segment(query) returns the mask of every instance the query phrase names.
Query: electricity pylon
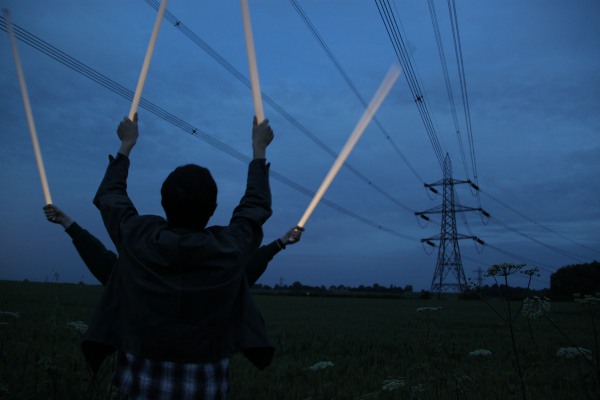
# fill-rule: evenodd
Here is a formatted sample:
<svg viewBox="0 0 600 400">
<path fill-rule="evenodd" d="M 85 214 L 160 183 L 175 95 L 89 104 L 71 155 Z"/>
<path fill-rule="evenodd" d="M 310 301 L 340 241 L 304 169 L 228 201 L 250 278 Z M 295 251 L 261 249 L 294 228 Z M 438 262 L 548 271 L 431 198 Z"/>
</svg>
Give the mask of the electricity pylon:
<svg viewBox="0 0 600 400">
<path fill-rule="evenodd" d="M 431 292 L 436 292 L 439 299 L 442 290 L 452 290 L 461 292 L 467 289 L 467 282 L 463 268 L 458 240 L 471 239 L 481 244 L 485 243 L 477 237 L 458 234 L 456 226 L 456 212 L 478 211 L 489 217 L 489 214 L 480 208 L 473 208 L 455 204 L 454 189 L 455 184 L 469 184 L 474 190 L 480 190 L 471 180 L 457 180 L 452 178 L 452 165 L 448 154 L 446 154 L 443 167 L 443 179 L 434 183 L 423 185 L 436 193 L 434 186 L 443 186 L 443 200 L 442 205 L 422 212 L 418 212 L 414 214 L 426 220 L 430 220 L 425 214 L 441 214 L 441 234 L 425 238 L 420 241 L 434 247 L 434 240 L 439 241 L 439 245 L 436 268 L 432 279 Z M 451 272 L 455 280 L 448 283 L 447 277 Z"/>
</svg>

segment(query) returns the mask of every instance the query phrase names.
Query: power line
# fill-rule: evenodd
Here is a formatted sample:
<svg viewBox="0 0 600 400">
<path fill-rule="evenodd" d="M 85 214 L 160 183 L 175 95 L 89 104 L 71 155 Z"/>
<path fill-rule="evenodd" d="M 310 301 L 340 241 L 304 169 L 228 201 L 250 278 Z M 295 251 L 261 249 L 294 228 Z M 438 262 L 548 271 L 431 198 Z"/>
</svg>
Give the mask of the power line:
<svg viewBox="0 0 600 400">
<path fill-rule="evenodd" d="M 448 0 L 455 52 L 459 73 L 461 93 L 462 97 L 469 140 L 469 145 L 475 183 L 477 186 L 477 171 L 475 153 L 473 142 L 472 128 L 464 67 L 457 15 L 454 0 Z M 458 136 L 462 159 L 465 170 L 468 177 L 468 170 L 456 115 L 456 109 L 453 98 L 441 36 L 434 4 L 432 0 L 428 0 L 429 10 L 443 71 L 449 100 L 453 114 L 455 126 Z M 574 259 L 582 259 L 577 255 L 569 252 L 563 251 L 540 241 L 513 228 L 493 217 L 495 222 L 509 230 L 561 254 Z M 463 220 L 469 231 L 471 231 L 466 218 L 463 214 Z M 479 194 L 477 194 L 478 203 L 480 207 L 481 203 Z"/>
<path fill-rule="evenodd" d="M 290 2 L 302 19 L 305 24 L 323 49 L 338 71 L 344 80 L 361 103 L 365 109 L 369 106 L 367 102 L 358 90 L 329 47 L 316 28 L 312 23 L 308 16 L 297 2 L 296 0 L 290 0 Z M 424 180 L 420 176 L 415 169 L 409 162 L 375 115 L 373 120 L 390 144 L 420 182 L 424 184 Z"/>
<path fill-rule="evenodd" d="M 501 221 L 497 218 L 491 215 L 490 219 L 500 225 L 506 229 L 511 231 L 538 244 L 539 244 L 562 255 L 570 258 L 574 260 L 579 261 L 585 260 L 584 258 L 573 253 L 568 252 L 557 248 L 547 244 L 529 235 L 519 231 L 516 229 Z"/>
<path fill-rule="evenodd" d="M 537 226 L 549 232 L 582 248 L 592 252 L 597 253 L 598 251 L 577 242 L 563 235 L 548 227 L 537 222 L 530 217 L 520 212 L 514 208 L 502 201 L 497 198 L 488 192 L 481 190 L 482 193 L 486 195 L 490 198 L 503 206 L 521 217 L 531 222 Z"/>
<path fill-rule="evenodd" d="M 455 54 L 458 68 L 460 85 L 466 124 L 470 152 L 475 184 L 479 185 L 473 137 L 467 86 L 462 53 L 462 48 L 459 31 L 457 14 L 454 0 L 448 0 L 448 4 L 454 43 Z M 477 193 L 476 197 L 479 205 L 481 207 L 479 194 Z"/>
<path fill-rule="evenodd" d="M 73 70 L 128 100 L 133 99 L 133 92 L 116 82 L 58 49 L 22 28 L 13 23 L 13 28 L 16 38 Z M 140 101 L 140 106 L 177 127 L 201 139 L 229 155 L 245 163 L 249 163 L 252 159 L 245 155 L 156 105 L 142 97 Z M 386 227 L 328 200 L 323 198 L 322 202 L 335 210 L 372 227 L 408 240 L 415 241 L 418 240 Z M 312 198 L 315 193 L 283 175 L 271 170 L 270 173 L 276 180 Z M 7 32 L 5 17 L 0 16 L 0 29 Z"/>
<path fill-rule="evenodd" d="M 428 0 L 429 10 L 439 55 L 443 73 L 449 102 L 451 107 L 451 111 L 459 145 L 460 152 L 465 172 L 466 178 L 470 180 L 469 170 L 467 166 L 466 158 L 458 120 L 457 112 L 449 76 L 448 68 L 439 26 L 433 0 Z"/>
<path fill-rule="evenodd" d="M 164 14 L 163 18 L 167 20 L 220 65 L 236 78 L 240 82 L 251 89 L 251 84 L 244 74 L 237 69 L 209 45 L 185 25 L 180 19 L 175 16 L 167 9 Z M 264 92 L 261 91 L 263 101 L 271 106 L 275 111 L 326 152 L 333 158 L 337 158 L 338 153 L 329 147 L 307 128 L 291 115 L 280 105 Z M 408 211 L 413 212 L 410 208 L 394 197 L 359 171 L 349 163 L 345 161 L 344 166 L 356 176 L 389 200 Z M 145 0 L 148 4 L 156 10 L 158 10 L 159 2 L 155 0 Z"/>
<path fill-rule="evenodd" d="M 376 4 L 381 17 L 397 57 L 400 62 L 403 69 L 403 74 L 406 79 L 418 109 L 431 143 L 435 154 L 441 169 L 443 171 L 444 158 L 442 149 L 430 115 L 421 89 L 401 34 L 400 33 L 397 22 L 388 0 L 377 0 Z"/>
</svg>

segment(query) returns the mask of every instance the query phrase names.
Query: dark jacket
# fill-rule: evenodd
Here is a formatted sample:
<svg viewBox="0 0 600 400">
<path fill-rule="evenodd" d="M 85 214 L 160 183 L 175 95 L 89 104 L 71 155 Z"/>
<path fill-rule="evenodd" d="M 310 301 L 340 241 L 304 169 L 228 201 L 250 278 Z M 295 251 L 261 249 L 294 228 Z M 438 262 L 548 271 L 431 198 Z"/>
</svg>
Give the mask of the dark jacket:
<svg viewBox="0 0 600 400">
<path fill-rule="evenodd" d="M 271 216 L 271 199 L 268 176 L 268 167 L 263 159 L 250 162 L 245 194 L 234 211 L 229 226 L 215 226 L 196 232 L 183 228 L 169 228 L 163 217 L 138 214 L 127 194 L 126 187 L 129 159 L 119 153 L 116 158 L 112 158 L 94 200 L 118 253 L 118 261 L 108 279 L 105 290 L 95 311 L 82 345 L 85 357 L 95 371 L 107 355 L 117 350 L 125 351 L 140 357 L 154 360 L 193 363 L 219 360 L 241 350 L 261 369 L 270 363 L 274 350 L 261 317 L 249 292 L 245 268 L 249 258 L 262 241 L 262 224 Z"/>
</svg>

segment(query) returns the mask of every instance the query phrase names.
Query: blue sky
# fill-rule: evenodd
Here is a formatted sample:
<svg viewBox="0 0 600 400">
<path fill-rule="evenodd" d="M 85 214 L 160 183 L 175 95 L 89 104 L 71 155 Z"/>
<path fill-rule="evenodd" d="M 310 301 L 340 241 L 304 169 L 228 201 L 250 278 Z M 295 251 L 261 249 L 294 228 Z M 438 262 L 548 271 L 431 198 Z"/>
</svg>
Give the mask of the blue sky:
<svg viewBox="0 0 600 400">
<path fill-rule="evenodd" d="M 470 111 L 481 206 L 493 216 L 489 221 L 472 212 L 457 217 L 458 233 L 478 236 L 489 245 L 482 249 L 469 240 L 459 241 L 466 276 L 476 278 L 476 269 L 503 262 L 525 263 L 542 269 L 533 286 L 549 287 L 549 274 L 560 266 L 600 259 L 600 192 L 597 180 L 600 169 L 600 25 L 600 4 L 595 1 L 535 1 L 456 1 Z M 413 214 L 441 205 L 441 196 L 429 196 L 422 184 L 442 180 L 442 172 L 406 79 L 402 74 L 376 116 L 389 137 L 371 123 L 347 161 L 353 170 L 343 167 L 324 198 L 354 214 L 354 218 L 321 202 L 307 223 L 302 241 L 277 255 L 259 282 L 267 284 L 300 282 L 312 285 L 413 285 L 418 289 L 429 289 L 436 264 L 437 248 L 428 256 L 418 239 L 440 234 L 439 215 L 423 228 Z M 289 1 L 249 1 L 262 91 L 287 113 L 288 119 L 266 102 L 264 109 L 277 136 L 267 152 L 274 172 L 314 193 L 335 159 L 322 147 L 339 152 L 365 109 L 320 46 Z M 26 44 L 18 43 L 53 201 L 111 248 L 99 215 L 91 201 L 104 172 L 108 155 L 117 151 L 116 125 L 129 112 L 130 102 Z M 0 279 L 52 280 L 93 283 L 68 238 L 58 226 L 47 223 L 41 210 L 44 202 L 7 33 L 0 31 L 0 161 L 0 207 L 2 215 Z M 90 2 L 72 1 L 0 1 L 0 7 L 9 9 L 13 23 L 125 87 L 134 91 L 157 11 L 144 0 Z M 250 156 L 250 132 L 253 109 L 251 91 L 172 23 L 163 21 L 142 97 L 245 156 Z M 140 213 L 161 214 L 159 188 L 167 174 L 178 165 L 193 162 L 210 168 L 219 186 L 219 207 L 211 223 L 226 224 L 244 189 L 246 164 L 142 108 L 140 112 L 140 139 L 132 154 L 129 192 Z M 375 1 L 297 1 L 364 99 L 371 98 L 396 56 Z M 392 5 L 443 151 L 451 156 L 455 180 L 474 176 L 469 157 L 464 169 L 428 7 L 426 1 L 395 1 Z M 171 0 L 167 10 L 245 77 L 249 76 L 239 3 Z M 265 241 L 270 241 L 298 222 L 312 197 L 272 178 L 273 216 L 265 226 Z M 434 0 L 464 147 L 469 152 L 447 4 Z M 461 204 L 477 208 L 477 199 L 466 185 L 455 186 Z"/>
</svg>

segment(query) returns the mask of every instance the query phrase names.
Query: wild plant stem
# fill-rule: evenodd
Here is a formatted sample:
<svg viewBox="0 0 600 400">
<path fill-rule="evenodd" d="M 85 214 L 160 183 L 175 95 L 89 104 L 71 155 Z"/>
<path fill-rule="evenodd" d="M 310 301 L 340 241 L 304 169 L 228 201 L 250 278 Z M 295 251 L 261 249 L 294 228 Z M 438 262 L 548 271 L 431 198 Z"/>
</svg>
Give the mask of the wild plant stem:
<svg viewBox="0 0 600 400">
<path fill-rule="evenodd" d="M 508 323 L 511 336 L 511 340 L 519 377 L 522 391 L 523 400 L 527 400 L 527 392 L 522 371 L 515 338 L 513 323 L 514 323 L 512 315 L 509 296 L 507 294 L 506 299 L 507 303 L 508 319 Z M 506 274 L 504 277 L 506 286 L 508 289 L 508 278 Z"/>
<path fill-rule="evenodd" d="M 585 393 L 587 398 L 590 400 L 592 399 L 591 397 L 585 381 L 585 377 L 582 370 L 580 363 L 577 360 L 576 362 L 579 374 L 579 377 L 581 381 L 582 389 L 583 389 Z"/>
<path fill-rule="evenodd" d="M 579 354 L 595 369 L 597 373 L 599 373 L 599 369 L 593 361 L 588 359 L 586 356 L 579 348 L 564 331 L 560 329 L 560 328 L 549 316 L 545 315 L 546 318 L 557 331 L 558 332 L 563 336 L 572 347 L 576 349 Z"/>
<path fill-rule="evenodd" d="M 594 336 L 595 347 L 596 361 L 596 367 L 595 369 L 598 380 L 599 386 L 600 384 L 600 349 L 598 339 L 598 335 L 596 325 L 595 326 L 594 313 L 590 310 L 590 314 L 592 321 L 592 325 Z"/>
</svg>

